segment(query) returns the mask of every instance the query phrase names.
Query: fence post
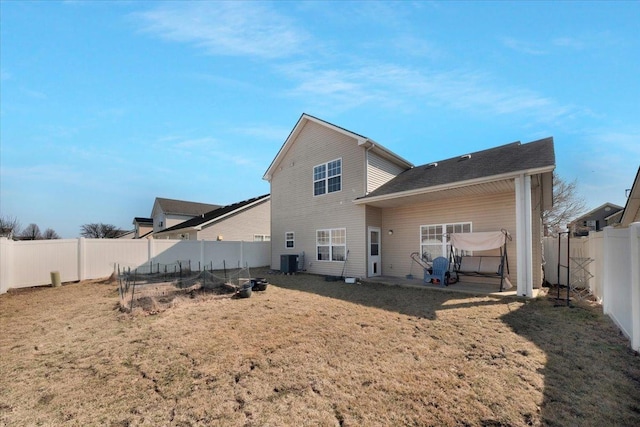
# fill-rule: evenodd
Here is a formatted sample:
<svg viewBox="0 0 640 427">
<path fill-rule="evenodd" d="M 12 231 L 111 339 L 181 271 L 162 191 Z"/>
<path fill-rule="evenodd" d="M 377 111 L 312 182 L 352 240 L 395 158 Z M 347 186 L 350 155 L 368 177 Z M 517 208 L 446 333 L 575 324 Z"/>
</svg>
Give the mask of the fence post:
<svg viewBox="0 0 640 427">
<path fill-rule="evenodd" d="M 199 268 L 199 272 L 200 270 L 200 265 L 204 266 L 204 245 L 205 241 L 206 240 L 202 239 L 200 241 L 200 253 Z"/>
<path fill-rule="evenodd" d="M 610 258 L 613 258 L 612 250 L 613 250 L 611 242 L 610 232 L 613 228 L 611 226 L 603 227 L 602 234 L 603 232 L 603 258 L 602 281 L 603 285 L 602 294 L 602 305 L 604 314 L 610 315 L 611 297 L 611 285 L 608 285 L 611 277 L 610 269 L 612 268 Z"/>
<path fill-rule="evenodd" d="M 636 351 L 640 351 L 640 262 L 637 261 L 640 260 L 640 221 L 629 225 L 629 231 L 630 267 L 631 303 L 632 313 L 631 347 Z"/>
<path fill-rule="evenodd" d="M 11 286 L 11 284 L 13 269 L 13 242 L 5 237 L 0 237 L 0 294 L 6 293 Z"/>
<path fill-rule="evenodd" d="M 148 239 L 147 238 L 148 246 L 148 257 L 147 261 L 151 261 L 154 257 L 155 255 L 154 239 L 152 238 Z"/>
<path fill-rule="evenodd" d="M 78 280 L 80 281 L 85 280 L 86 270 L 85 261 L 86 263 L 86 240 L 83 236 L 78 239 L 77 255 L 78 253 Z"/>
</svg>

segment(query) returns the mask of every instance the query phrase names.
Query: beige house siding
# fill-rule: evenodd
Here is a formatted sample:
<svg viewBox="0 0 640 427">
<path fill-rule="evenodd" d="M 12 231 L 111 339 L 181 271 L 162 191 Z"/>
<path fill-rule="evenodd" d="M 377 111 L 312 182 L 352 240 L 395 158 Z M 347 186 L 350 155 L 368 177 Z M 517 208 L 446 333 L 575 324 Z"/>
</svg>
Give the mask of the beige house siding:
<svg viewBox="0 0 640 427">
<path fill-rule="evenodd" d="M 203 228 L 198 234 L 197 238 L 201 240 L 217 240 L 218 236 L 222 236 L 222 240 L 227 241 L 254 241 L 254 235 L 265 235 L 269 236 L 271 233 L 270 228 L 271 202 L 268 200 L 245 210 L 230 216 Z"/>
<path fill-rule="evenodd" d="M 396 164 L 369 151 L 367 153 L 367 186 L 366 190 L 368 194 L 376 189 L 404 171 L 404 170 Z"/>
<path fill-rule="evenodd" d="M 135 233 L 135 238 L 140 238 L 140 237 L 145 235 L 153 230 L 153 226 L 141 226 L 139 225 L 136 230 Z"/>
<path fill-rule="evenodd" d="M 167 214 L 161 213 L 153 218 L 154 229 L 154 233 L 156 233 L 179 224 L 192 218 L 192 216 L 184 215 Z"/>
<path fill-rule="evenodd" d="M 313 122 L 309 121 L 304 126 L 295 142 L 282 157 L 271 178 L 272 226 L 272 268 L 280 270 L 280 255 L 285 254 L 305 254 L 305 269 L 310 273 L 329 275 L 340 275 L 344 265 L 345 275 L 362 276 L 365 272 L 365 263 L 348 260 L 364 259 L 366 233 L 363 233 L 365 221 L 365 206 L 354 206 L 353 200 L 363 195 L 364 187 L 365 149 L 357 145 L 356 139 Z M 346 262 L 316 261 L 316 229 L 346 228 L 346 239 L 350 257 Z M 313 167 L 339 158 L 342 159 L 342 191 L 317 196 L 313 196 Z M 285 232 L 295 232 L 295 248 L 285 248 Z"/>
<path fill-rule="evenodd" d="M 420 251 L 420 227 L 424 225 L 445 224 L 472 222 L 472 231 L 496 231 L 504 228 L 511 233 L 513 240 L 508 243 L 508 252 L 511 282 L 515 285 L 517 275 L 516 254 L 515 215 L 515 196 L 513 192 L 501 193 L 444 199 L 432 202 L 424 202 L 396 208 L 387 208 L 382 210 L 382 222 L 383 226 L 382 241 L 382 249 L 384 257 L 382 261 L 382 275 L 400 277 L 409 273 L 412 268 L 411 264 L 410 253 L 416 251 Z M 414 265 L 412 274 L 420 274 Z M 387 230 L 393 230 L 393 234 L 389 235 Z"/>
</svg>

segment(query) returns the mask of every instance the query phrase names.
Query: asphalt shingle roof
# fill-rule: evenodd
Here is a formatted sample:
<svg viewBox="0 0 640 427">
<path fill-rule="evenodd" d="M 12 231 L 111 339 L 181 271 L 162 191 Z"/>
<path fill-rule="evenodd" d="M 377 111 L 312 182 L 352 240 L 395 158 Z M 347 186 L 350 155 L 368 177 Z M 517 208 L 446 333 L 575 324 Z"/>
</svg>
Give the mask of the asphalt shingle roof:
<svg viewBox="0 0 640 427">
<path fill-rule="evenodd" d="M 361 199 L 389 195 L 395 193 L 448 184 L 521 171 L 546 167 L 555 165 L 555 157 L 552 137 L 523 144 L 516 142 L 477 152 L 470 153 L 470 158 L 464 155 L 415 167 L 402 173 Z"/>
<path fill-rule="evenodd" d="M 186 228 L 195 227 L 213 220 L 229 213 L 233 212 L 253 203 L 269 197 L 269 194 L 264 195 L 253 198 L 218 208 L 205 213 L 159 232 L 162 233 L 170 231 L 174 231 Z"/>
<path fill-rule="evenodd" d="M 165 214 L 172 214 L 189 215 L 193 216 L 205 214 L 207 212 L 221 207 L 220 205 L 208 204 L 171 199 L 161 198 L 156 198 L 156 199 Z"/>
</svg>

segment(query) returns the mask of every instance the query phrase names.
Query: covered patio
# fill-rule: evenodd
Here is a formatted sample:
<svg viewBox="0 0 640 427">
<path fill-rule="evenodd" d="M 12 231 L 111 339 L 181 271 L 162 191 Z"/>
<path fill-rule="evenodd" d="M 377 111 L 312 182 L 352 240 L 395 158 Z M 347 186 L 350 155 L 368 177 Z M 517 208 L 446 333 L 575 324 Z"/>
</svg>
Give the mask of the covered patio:
<svg viewBox="0 0 640 427">
<path fill-rule="evenodd" d="M 481 279 L 471 278 L 464 278 L 463 280 L 447 286 L 430 283 L 424 283 L 421 277 L 415 276 L 412 278 L 405 278 L 386 276 L 362 278 L 361 283 L 374 283 L 383 284 L 391 286 L 398 286 L 416 288 L 421 288 L 438 291 L 455 292 L 473 295 L 488 295 L 500 297 L 517 297 L 517 289 L 515 286 L 509 289 L 506 289 L 501 292 L 499 290 L 499 285 L 493 281 L 488 281 L 482 282 Z M 542 288 L 533 289 L 533 299 L 544 294 L 546 290 Z"/>
</svg>

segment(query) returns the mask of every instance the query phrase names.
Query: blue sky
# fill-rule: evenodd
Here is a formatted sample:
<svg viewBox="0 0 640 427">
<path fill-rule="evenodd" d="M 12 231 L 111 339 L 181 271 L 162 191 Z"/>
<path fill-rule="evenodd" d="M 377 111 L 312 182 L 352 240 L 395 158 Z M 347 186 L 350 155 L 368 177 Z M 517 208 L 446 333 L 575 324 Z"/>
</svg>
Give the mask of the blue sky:
<svg viewBox="0 0 640 427">
<path fill-rule="evenodd" d="M 66 238 L 78 237 L 82 223 L 105 222 L 130 230 L 134 216 L 149 217 L 156 196 L 224 205 L 270 192 L 263 174 L 302 113 L 307 113 L 373 139 L 417 165 L 519 140 L 523 142 L 554 136 L 558 174 L 567 181 L 577 180 L 578 190 L 590 209 L 609 201 L 624 206 L 626 189 L 630 188 L 640 163 L 640 2 L 254 2 L 0 1 L 0 215 L 18 218 L 23 227 L 35 222 L 43 230 L 50 227 Z"/>
</svg>

